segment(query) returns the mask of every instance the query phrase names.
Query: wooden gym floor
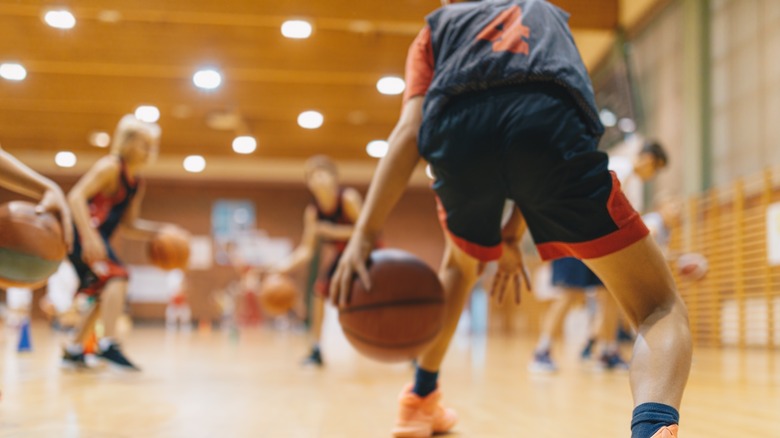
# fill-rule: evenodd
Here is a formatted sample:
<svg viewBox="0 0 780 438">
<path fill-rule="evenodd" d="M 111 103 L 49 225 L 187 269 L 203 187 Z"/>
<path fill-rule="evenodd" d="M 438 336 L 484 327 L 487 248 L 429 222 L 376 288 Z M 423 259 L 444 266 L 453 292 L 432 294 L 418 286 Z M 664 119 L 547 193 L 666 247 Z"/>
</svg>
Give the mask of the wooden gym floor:
<svg viewBox="0 0 780 438">
<path fill-rule="evenodd" d="M 355 355 L 330 322 L 323 348 L 328 365 L 324 370 L 305 369 L 297 365 L 308 347 L 303 334 L 265 329 L 244 330 L 236 341 L 223 332 L 168 333 L 161 327 L 136 327 L 126 341 L 126 352 L 145 369 L 139 374 L 106 369 L 76 373 L 58 369 L 59 346 L 62 336 L 39 324 L 33 327 L 33 353 L 16 353 L 16 331 L 6 329 L 1 366 L 0 437 L 167 437 L 281 437 L 285 438 L 342 437 L 386 437 L 394 419 L 397 393 L 412 374 L 411 364 L 385 365 L 373 363 Z M 575 345 L 556 351 L 563 371 L 554 376 L 534 376 L 525 371 L 534 344 L 530 338 L 470 337 L 461 335 L 455 340 L 442 375 L 446 403 L 458 410 L 461 420 L 452 437 L 629 437 L 628 424 L 632 408 L 626 374 L 607 374 L 590 371 L 577 361 Z M 780 354 L 763 351 L 749 351 L 698 349 L 682 413 L 682 438 L 780 438 Z"/>
</svg>

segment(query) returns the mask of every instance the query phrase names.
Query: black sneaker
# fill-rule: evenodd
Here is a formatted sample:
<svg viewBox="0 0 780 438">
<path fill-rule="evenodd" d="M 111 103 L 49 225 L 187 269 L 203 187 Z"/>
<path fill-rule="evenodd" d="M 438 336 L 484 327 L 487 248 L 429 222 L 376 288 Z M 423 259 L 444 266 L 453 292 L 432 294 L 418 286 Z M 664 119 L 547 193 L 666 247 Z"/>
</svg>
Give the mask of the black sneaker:
<svg viewBox="0 0 780 438">
<path fill-rule="evenodd" d="M 320 350 L 315 348 L 311 351 L 310 355 L 305 358 L 302 364 L 305 366 L 312 366 L 321 367 L 324 365 L 322 357 Z"/>
<path fill-rule="evenodd" d="M 63 350 L 62 363 L 62 367 L 68 369 L 80 370 L 89 368 L 86 362 L 85 354 L 83 353 L 74 354 L 70 353 L 66 350 Z"/>
<path fill-rule="evenodd" d="M 140 371 L 140 369 L 126 358 L 121 351 L 118 344 L 113 343 L 105 350 L 103 350 L 98 353 L 98 357 L 107 361 L 114 365 L 121 367 L 121 368 L 136 371 Z"/>
</svg>

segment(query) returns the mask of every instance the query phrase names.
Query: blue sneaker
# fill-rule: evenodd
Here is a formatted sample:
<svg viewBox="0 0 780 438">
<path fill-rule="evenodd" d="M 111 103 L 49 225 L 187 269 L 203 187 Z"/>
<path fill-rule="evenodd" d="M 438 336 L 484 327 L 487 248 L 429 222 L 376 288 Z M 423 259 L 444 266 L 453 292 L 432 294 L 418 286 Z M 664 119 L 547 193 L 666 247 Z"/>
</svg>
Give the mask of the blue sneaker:
<svg viewBox="0 0 780 438">
<path fill-rule="evenodd" d="M 541 352 L 535 352 L 533 361 L 528 366 L 529 371 L 533 373 L 554 373 L 558 371 L 556 364 L 552 361 L 549 350 Z"/>
<path fill-rule="evenodd" d="M 596 343 L 594 339 L 589 339 L 586 345 L 582 351 L 581 354 L 581 359 L 584 360 L 590 360 L 592 357 L 593 349 Z"/>
<path fill-rule="evenodd" d="M 612 353 L 603 353 L 600 357 L 598 361 L 598 367 L 603 370 L 613 371 L 616 370 L 622 370 L 624 371 L 629 369 L 629 364 L 623 360 L 617 352 Z"/>
</svg>

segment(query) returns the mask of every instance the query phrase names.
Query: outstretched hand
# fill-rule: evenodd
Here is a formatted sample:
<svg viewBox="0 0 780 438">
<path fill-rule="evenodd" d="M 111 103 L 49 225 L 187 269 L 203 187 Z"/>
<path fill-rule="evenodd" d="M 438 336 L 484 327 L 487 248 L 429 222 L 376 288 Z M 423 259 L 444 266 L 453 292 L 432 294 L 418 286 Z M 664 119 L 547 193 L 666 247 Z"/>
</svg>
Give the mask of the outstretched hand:
<svg viewBox="0 0 780 438">
<path fill-rule="evenodd" d="M 522 292 L 521 278 L 528 290 L 531 290 L 530 277 L 524 264 L 521 252 L 518 245 L 505 243 L 502 256 L 498 262 L 498 270 L 495 275 L 490 295 L 492 298 L 498 294 L 498 302 L 502 303 L 507 289 L 512 285 L 515 293 L 515 301 L 518 305 L 521 301 L 521 290 Z"/>
</svg>

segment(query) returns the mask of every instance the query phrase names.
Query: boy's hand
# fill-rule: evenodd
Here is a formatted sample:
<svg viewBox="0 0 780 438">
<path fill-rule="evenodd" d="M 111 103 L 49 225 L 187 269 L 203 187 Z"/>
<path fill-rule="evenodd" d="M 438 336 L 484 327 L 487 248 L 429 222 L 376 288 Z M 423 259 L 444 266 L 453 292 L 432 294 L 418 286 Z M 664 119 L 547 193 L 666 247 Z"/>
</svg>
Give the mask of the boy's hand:
<svg viewBox="0 0 780 438">
<path fill-rule="evenodd" d="M 503 253 L 501 258 L 498 262 L 498 270 L 494 278 L 490 296 L 493 297 L 498 293 L 498 302 L 502 303 L 506 289 L 509 287 L 510 280 L 514 287 L 515 293 L 515 301 L 518 305 L 521 300 L 521 290 L 522 290 L 520 278 L 521 276 L 528 290 L 531 290 L 531 285 L 528 273 L 523 262 L 522 254 L 517 244 L 511 244 L 503 243 Z"/>
<path fill-rule="evenodd" d="M 330 283 L 329 295 L 332 302 L 335 306 L 342 308 L 349 302 L 353 278 L 356 272 L 359 279 L 362 283 L 366 291 L 370 291 L 371 285 L 366 263 L 373 247 L 373 239 L 361 232 L 355 232 L 346 247 Z"/>
<path fill-rule="evenodd" d="M 68 248 L 68 252 L 72 251 L 73 237 L 73 230 L 72 219 L 70 209 L 65 196 L 59 188 L 51 188 L 45 192 L 41 200 L 36 208 L 36 213 L 50 213 L 56 215 L 60 221 L 64 242 Z"/>
</svg>

